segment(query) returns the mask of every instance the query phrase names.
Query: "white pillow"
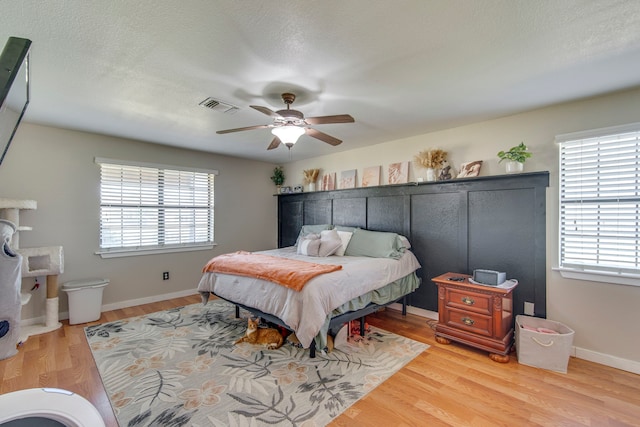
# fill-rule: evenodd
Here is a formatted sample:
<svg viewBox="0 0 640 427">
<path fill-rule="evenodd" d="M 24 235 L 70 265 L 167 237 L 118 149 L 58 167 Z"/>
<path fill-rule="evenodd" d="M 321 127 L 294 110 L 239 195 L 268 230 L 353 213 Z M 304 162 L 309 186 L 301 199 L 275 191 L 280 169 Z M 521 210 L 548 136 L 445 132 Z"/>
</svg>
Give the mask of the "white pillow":
<svg viewBox="0 0 640 427">
<path fill-rule="evenodd" d="M 320 236 L 316 234 L 308 234 L 300 239 L 297 248 L 297 254 L 308 256 L 319 256 L 319 252 L 321 243 Z"/>
<path fill-rule="evenodd" d="M 342 244 L 340 248 L 334 253 L 334 255 L 339 256 L 344 256 L 345 251 L 353 234 L 352 232 L 342 231 L 337 230 L 337 232 L 341 240 Z"/>
<path fill-rule="evenodd" d="M 342 247 L 342 241 L 336 229 L 331 230 L 327 230 L 321 231 L 320 236 L 320 243 L 319 256 L 326 257 L 332 255 L 339 249 Z"/>
</svg>

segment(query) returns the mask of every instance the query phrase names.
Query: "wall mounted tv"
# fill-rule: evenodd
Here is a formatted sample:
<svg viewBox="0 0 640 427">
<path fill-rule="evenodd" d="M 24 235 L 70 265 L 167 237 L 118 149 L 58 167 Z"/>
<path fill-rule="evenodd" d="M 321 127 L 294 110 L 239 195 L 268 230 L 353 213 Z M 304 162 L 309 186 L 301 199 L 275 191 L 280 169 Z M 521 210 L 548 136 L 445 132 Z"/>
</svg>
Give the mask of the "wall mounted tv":
<svg viewBox="0 0 640 427">
<path fill-rule="evenodd" d="M 9 37 L 0 57 L 0 166 L 4 159 L 29 102 L 29 51 L 31 44 L 31 40 L 14 37 Z"/>
</svg>

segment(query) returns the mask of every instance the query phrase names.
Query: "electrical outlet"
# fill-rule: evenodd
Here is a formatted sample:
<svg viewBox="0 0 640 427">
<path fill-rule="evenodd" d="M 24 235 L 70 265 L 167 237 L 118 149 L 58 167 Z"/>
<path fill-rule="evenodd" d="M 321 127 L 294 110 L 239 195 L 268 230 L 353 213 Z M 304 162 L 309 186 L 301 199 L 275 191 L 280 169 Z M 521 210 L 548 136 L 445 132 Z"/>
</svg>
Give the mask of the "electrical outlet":
<svg viewBox="0 0 640 427">
<path fill-rule="evenodd" d="M 169 280 L 169 272 L 163 272 L 163 280 Z"/>
<path fill-rule="evenodd" d="M 524 302 L 524 313 L 525 315 L 534 316 L 534 303 L 530 302 Z"/>
</svg>

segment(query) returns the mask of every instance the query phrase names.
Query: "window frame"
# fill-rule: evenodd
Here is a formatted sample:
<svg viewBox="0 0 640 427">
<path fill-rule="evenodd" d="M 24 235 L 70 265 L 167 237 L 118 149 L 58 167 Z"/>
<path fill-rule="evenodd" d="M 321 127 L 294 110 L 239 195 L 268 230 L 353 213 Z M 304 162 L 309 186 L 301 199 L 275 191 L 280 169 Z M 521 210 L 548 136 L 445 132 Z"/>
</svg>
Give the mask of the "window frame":
<svg viewBox="0 0 640 427">
<path fill-rule="evenodd" d="M 564 171 L 563 160 L 562 144 L 590 139 L 605 138 L 631 133 L 640 133 L 640 123 L 633 123 L 629 124 L 558 135 L 554 138 L 559 148 L 558 185 L 558 266 L 552 269 L 558 271 L 564 278 L 634 286 L 640 286 L 640 266 L 634 269 L 626 268 L 615 269 L 615 268 L 585 264 L 581 266 L 571 265 L 572 266 L 563 265 L 563 238 L 564 234 L 563 223 L 563 208 L 567 203 L 563 199 L 563 190 L 564 186 L 563 175 Z M 636 170 L 635 176 L 636 180 L 635 190 L 640 192 L 640 171 Z M 635 206 L 636 222 L 640 221 L 640 206 Z M 636 162 L 640 161 L 640 152 L 636 150 L 635 158 Z M 636 145 L 640 150 L 640 134 L 636 138 Z M 636 255 L 639 250 L 639 244 L 636 238 Z M 635 233 L 631 236 L 639 236 L 638 226 Z M 594 198 L 602 200 L 607 199 L 601 196 Z"/>
<path fill-rule="evenodd" d="M 209 250 L 216 246 L 214 239 L 215 219 L 215 176 L 219 175 L 218 170 L 187 167 L 154 163 L 121 160 L 97 157 L 93 160 L 99 166 L 99 230 L 99 248 L 95 253 L 103 258 L 110 258 L 156 254 L 205 250 Z M 103 209 L 109 205 L 122 207 L 125 203 L 104 203 L 103 190 L 103 165 L 108 165 L 125 168 L 130 167 L 152 169 L 162 175 L 167 171 L 171 174 L 184 172 L 198 174 L 207 174 L 208 187 L 207 204 L 208 217 L 206 234 L 211 237 L 205 242 L 194 242 L 165 244 L 161 243 L 166 237 L 165 228 L 161 223 L 165 213 L 158 214 L 157 240 L 155 245 L 109 247 L 102 247 L 103 243 L 102 235 L 103 229 Z M 178 211 L 182 208 L 190 208 L 181 203 L 170 207 Z M 163 211 L 167 208 L 159 201 L 156 209 Z M 162 199 L 166 195 L 161 191 L 157 191 L 158 199 Z M 164 183 L 157 182 L 157 190 L 164 189 Z M 138 206 L 144 205 L 140 202 Z"/>
</svg>

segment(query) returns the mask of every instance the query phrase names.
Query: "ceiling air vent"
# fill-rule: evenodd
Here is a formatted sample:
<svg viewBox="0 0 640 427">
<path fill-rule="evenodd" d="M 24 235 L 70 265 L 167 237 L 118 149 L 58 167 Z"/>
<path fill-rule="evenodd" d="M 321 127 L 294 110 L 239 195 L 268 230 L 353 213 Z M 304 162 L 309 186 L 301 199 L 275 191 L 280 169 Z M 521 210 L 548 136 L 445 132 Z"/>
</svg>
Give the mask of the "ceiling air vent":
<svg viewBox="0 0 640 427">
<path fill-rule="evenodd" d="M 233 114 L 240 109 L 239 107 L 217 100 L 210 97 L 199 103 L 199 105 L 217 112 L 228 114 Z"/>
</svg>

